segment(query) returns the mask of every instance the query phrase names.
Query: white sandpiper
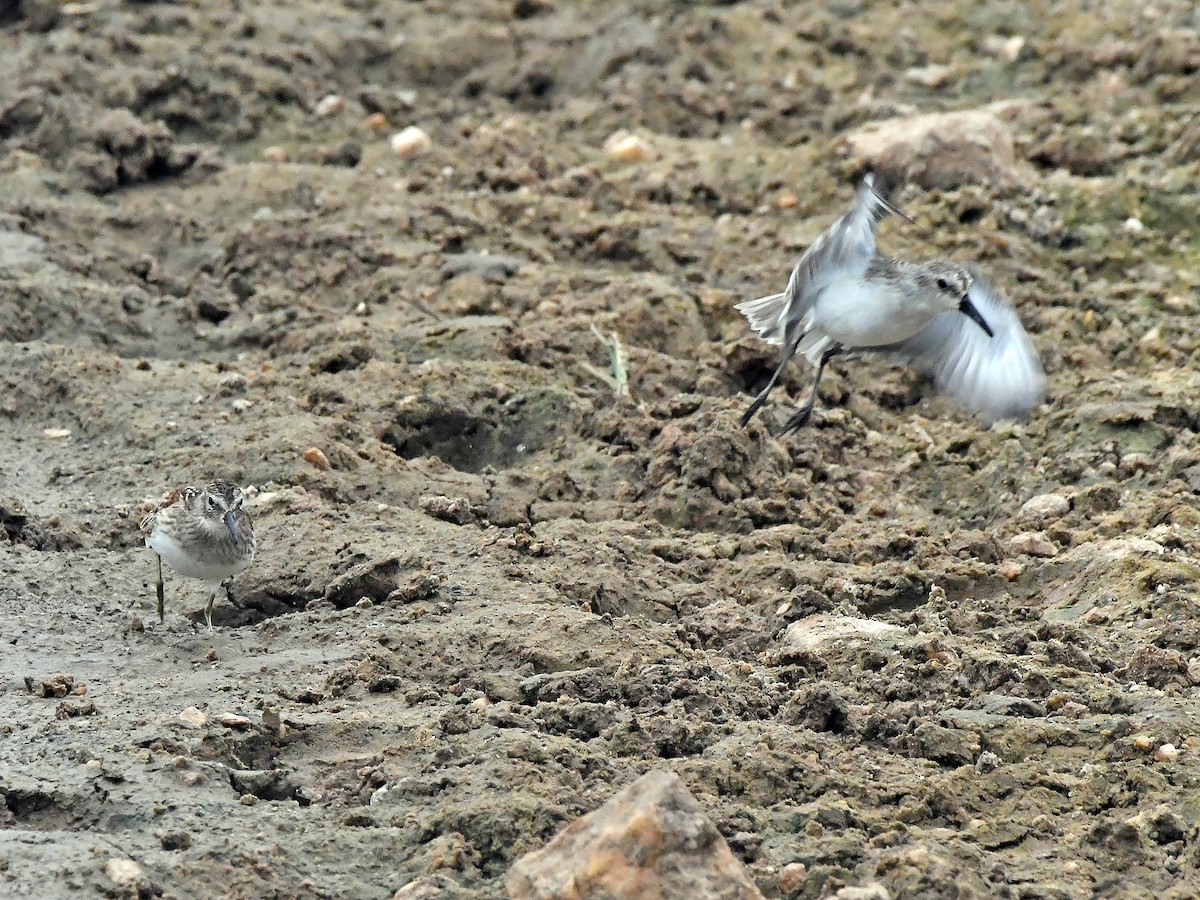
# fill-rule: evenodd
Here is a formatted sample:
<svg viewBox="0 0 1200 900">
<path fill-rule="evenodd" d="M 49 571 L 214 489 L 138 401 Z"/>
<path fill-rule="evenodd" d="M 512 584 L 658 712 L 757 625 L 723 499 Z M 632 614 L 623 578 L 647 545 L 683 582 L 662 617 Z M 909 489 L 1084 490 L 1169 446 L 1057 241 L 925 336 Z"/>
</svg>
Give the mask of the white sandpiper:
<svg viewBox="0 0 1200 900">
<path fill-rule="evenodd" d="M 804 425 L 811 414 L 826 364 L 840 354 L 884 353 L 933 378 L 936 388 L 986 421 L 1026 417 L 1045 395 L 1045 376 L 1037 354 L 1010 304 L 975 271 L 946 260 L 912 263 L 876 252 L 875 229 L 889 212 L 908 219 L 875 190 L 872 174 L 863 179 L 856 204 L 821 234 L 799 259 L 783 292 L 736 305 L 765 341 L 785 348 L 773 375 L 741 418 L 744 426 L 762 405 L 792 357 L 799 352 L 818 368 L 811 393 L 799 411 L 786 421 L 782 434 Z"/>
</svg>

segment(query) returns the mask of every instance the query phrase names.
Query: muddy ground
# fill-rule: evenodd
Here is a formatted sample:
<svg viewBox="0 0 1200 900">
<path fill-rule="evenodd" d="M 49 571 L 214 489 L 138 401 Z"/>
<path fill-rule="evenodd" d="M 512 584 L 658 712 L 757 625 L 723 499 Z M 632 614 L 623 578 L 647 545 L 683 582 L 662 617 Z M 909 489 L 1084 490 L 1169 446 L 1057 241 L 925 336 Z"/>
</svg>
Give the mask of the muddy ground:
<svg viewBox="0 0 1200 900">
<path fill-rule="evenodd" d="M 1191 897 L 1200 894 L 1199 317 L 1200 25 L 1192 3 L 860 3 L 592 4 L 574 1 L 208 4 L 8 0 L 0 3 L 0 747 L 0 895 L 42 897 L 128 896 L 110 859 L 137 861 L 143 893 L 174 897 L 386 897 L 415 879 L 437 873 L 441 897 L 500 897 L 510 863 L 653 766 L 680 773 L 768 897 L 780 897 L 779 869 L 800 861 L 808 871 L 796 897 L 829 897 L 844 885 L 882 885 L 892 897 Z M 748 430 L 737 419 L 773 365 L 772 349 L 749 337 L 733 303 L 779 289 L 795 257 L 850 199 L 859 163 L 835 151 L 843 134 L 876 119 L 1007 101 L 1016 178 L 931 191 L 909 184 L 894 195 L 919 224 L 888 221 L 881 240 L 894 253 L 976 260 L 1017 305 L 1047 364 L 1049 397 L 1029 423 L 983 429 L 905 372 L 874 362 L 832 366 L 812 427 L 782 439 L 773 436 L 812 377 L 800 365 Z M 170 487 L 217 475 L 254 487 L 261 554 L 204 630 L 202 585 L 169 579 L 165 627 L 153 615 L 153 558 L 138 538 L 139 505 Z M 788 649 L 786 626 L 820 613 L 901 625 L 900 638 Z M 622 164 L 601 148 L 620 127 L 645 136 L 658 159 Z M 608 353 L 593 330 L 618 335 L 628 354 L 629 397 L 613 392 Z M 398 159 L 387 137 L 413 123 L 433 139 L 428 155 Z"/>
</svg>

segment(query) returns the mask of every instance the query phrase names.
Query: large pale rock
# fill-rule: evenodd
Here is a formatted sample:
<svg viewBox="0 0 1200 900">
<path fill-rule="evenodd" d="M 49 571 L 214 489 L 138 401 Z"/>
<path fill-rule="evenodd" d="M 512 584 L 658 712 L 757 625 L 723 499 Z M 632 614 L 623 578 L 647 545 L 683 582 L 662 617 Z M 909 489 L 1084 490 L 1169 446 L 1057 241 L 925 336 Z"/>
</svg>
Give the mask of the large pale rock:
<svg viewBox="0 0 1200 900">
<path fill-rule="evenodd" d="M 893 182 L 913 181 L 928 189 L 950 189 L 965 183 L 993 183 L 1009 181 L 1014 178 L 1015 153 L 1012 134 L 1008 126 L 993 112 L 981 109 L 954 112 L 921 114 L 869 123 L 844 137 L 838 146 L 841 152 Z"/>
<path fill-rule="evenodd" d="M 778 653 L 781 659 L 797 656 L 808 655 L 821 657 L 848 645 L 877 645 L 896 646 L 907 634 L 905 630 L 895 625 L 871 619 L 852 617 L 830 614 L 817 614 L 790 623 L 782 636 Z"/>
<path fill-rule="evenodd" d="M 571 823 L 544 848 L 524 856 L 513 865 L 506 879 L 512 900 L 660 900 L 683 897 L 689 900 L 761 900 L 762 895 L 701 807 L 676 774 L 669 771 L 651 771 L 631 784 L 595 811 Z"/>
</svg>

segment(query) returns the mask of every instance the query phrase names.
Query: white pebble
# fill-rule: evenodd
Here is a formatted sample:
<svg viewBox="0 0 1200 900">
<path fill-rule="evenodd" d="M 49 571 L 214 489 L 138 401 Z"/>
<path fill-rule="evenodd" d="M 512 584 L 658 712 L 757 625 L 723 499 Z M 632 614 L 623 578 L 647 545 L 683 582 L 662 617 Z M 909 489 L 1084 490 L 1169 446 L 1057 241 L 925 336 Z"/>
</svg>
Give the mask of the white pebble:
<svg viewBox="0 0 1200 900">
<path fill-rule="evenodd" d="M 393 136 L 390 140 L 391 148 L 396 155 L 402 158 L 408 158 L 418 156 L 429 152 L 432 148 L 432 141 L 428 134 L 422 129 L 416 126 L 409 126 Z"/>
<path fill-rule="evenodd" d="M 207 715 L 194 706 L 188 706 L 179 713 L 179 720 L 186 726 L 192 728 L 201 728 L 207 723 L 208 719 Z"/>
<path fill-rule="evenodd" d="M 1047 522 L 1060 518 L 1070 510 L 1070 503 L 1068 499 L 1058 494 L 1041 494 L 1030 498 L 1021 508 L 1019 516 L 1022 520 L 1037 522 Z"/>
<path fill-rule="evenodd" d="M 657 153 L 653 146 L 645 139 L 623 130 L 616 132 L 607 139 L 604 145 L 604 151 L 613 158 L 623 162 L 640 162 L 649 161 L 657 158 Z"/>
<path fill-rule="evenodd" d="M 1180 751 L 1172 743 L 1165 743 L 1157 748 L 1154 755 L 1156 760 L 1162 762 L 1166 762 L 1173 761 L 1178 758 Z"/>
<path fill-rule="evenodd" d="M 1139 234 L 1146 231 L 1146 227 L 1142 221 L 1134 216 L 1126 219 L 1122 226 L 1124 230 L 1130 233 Z"/>
<path fill-rule="evenodd" d="M 314 108 L 314 114 L 319 117 L 328 117 L 340 114 L 345 109 L 345 100 L 341 95 L 331 94 L 324 97 L 318 102 Z"/>
<path fill-rule="evenodd" d="M 142 869 L 133 859 L 111 858 L 105 863 L 104 870 L 109 879 L 118 886 L 124 888 L 131 888 L 141 883 L 145 877 Z"/>
<path fill-rule="evenodd" d="M 982 46 L 985 52 L 1002 58 L 1011 63 L 1018 59 L 1027 42 L 1025 37 L 1015 35 L 1006 38 L 1001 35 L 988 35 L 983 39 Z"/>
</svg>

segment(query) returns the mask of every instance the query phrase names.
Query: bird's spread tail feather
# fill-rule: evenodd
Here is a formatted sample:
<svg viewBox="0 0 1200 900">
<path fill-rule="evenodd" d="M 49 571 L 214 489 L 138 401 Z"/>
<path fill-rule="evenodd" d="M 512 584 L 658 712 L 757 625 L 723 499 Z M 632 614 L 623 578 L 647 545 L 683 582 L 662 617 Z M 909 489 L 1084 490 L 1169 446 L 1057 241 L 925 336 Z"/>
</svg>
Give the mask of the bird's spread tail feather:
<svg viewBox="0 0 1200 900">
<path fill-rule="evenodd" d="M 785 325 L 783 318 L 787 296 L 784 292 L 738 303 L 736 307 L 747 319 L 751 328 L 764 340 L 771 344 L 780 345 L 784 342 Z"/>
</svg>

